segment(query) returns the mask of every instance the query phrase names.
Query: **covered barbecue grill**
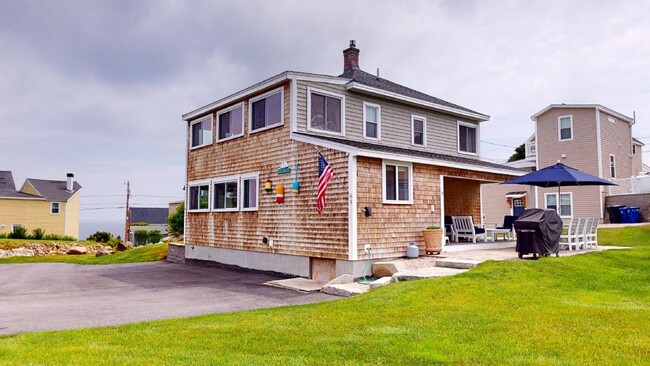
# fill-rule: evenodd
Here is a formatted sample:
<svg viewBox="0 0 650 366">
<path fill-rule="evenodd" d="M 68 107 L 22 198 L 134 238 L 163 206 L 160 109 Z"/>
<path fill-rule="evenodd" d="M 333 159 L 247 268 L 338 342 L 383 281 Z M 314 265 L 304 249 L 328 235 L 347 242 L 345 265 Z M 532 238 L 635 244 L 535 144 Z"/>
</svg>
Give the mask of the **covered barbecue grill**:
<svg viewBox="0 0 650 366">
<path fill-rule="evenodd" d="M 517 236 L 516 250 L 520 259 L 525 254 L 533 254 L 535 258 L 539 254 L 545 256 L 554 253 L 558 256 L 559 248 L 559 240 L 562 233 L 563 223 L 560 217 L 555 210 L 533 209 L 527 209 L 514 222 L 514 226 Z"/>
</svg>

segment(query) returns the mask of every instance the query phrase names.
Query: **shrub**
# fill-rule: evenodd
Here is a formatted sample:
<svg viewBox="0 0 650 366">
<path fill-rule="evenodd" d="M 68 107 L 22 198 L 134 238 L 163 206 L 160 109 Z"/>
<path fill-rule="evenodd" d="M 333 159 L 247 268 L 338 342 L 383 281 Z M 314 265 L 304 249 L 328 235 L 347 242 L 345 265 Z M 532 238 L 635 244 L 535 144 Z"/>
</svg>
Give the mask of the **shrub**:
<svg viewBox="0 0 650 366">
<path fill-rule="evenodd" d="M 134 245 L 143 245 L 147 244 L 149 237 L 149 231 L 145 230 L 135 230 L 134 233 L 135 242 Z"/>
<path fill-rule="evenodd" d="M 8 235 L 9 238 L 16 239 L 25 239 L 27 236 L 27 230 L 25 227 L 21 226 L 16 226 L 15 228 L 14 226 L 14 231 Z"/>
<path fill-rule="evenodd" d="M 73 237 L 69 236 L 63 236 L 56 234 L 47 234 L 42 237 L 43 240 L 60 241 L 76 241 L 77 239 Z"/>
<path fill-rule="evenodd" d="M 111 237 L 107 243 L 107 244 L 115 249 L 117 248 L 118 244 L 120 244 L 122 241 L 121 237 L 119 236 L 115 237 Z"/>
<path fill-rule="evenodd" d="M 7 238 L 8 234 L 6 233 L 0 233 L 0 238 Z"/>
<path fill-rule="evenodd" d="M 89 236 L 86 240 L 91 241 L 93 241 L 101 243 L 108 243 L 112 237 L 112 234 L 108 232 L 103 232 L 97 231 L 97 232 Z"/>
<path fill-rule="evenodd" d="M 32 238 L 36 240 L 42 240 L 45 233 L 46 232 L 42 229 L 40 228 L 36 228 L 32 230 Z"/>
<path fill-rule="evenodd" d="M 184 203 L 182 201 L 175 211 L 167 217 L 168 230 L 169 234 L 175 236 L 179 236 L 184 234 Z"/>
<path fill-rule="evenodd" d="M 147 222 L 133 222 L 129 225 L 134 226 L 149 226 L 149 223 Z"/>
<path fill-rule="evenodd" d="M 148 241 L 151 243 L 159 243 L 161 240 L 163 236 L 163 234 L 158 230 L 153 230 L 148 232 Z"/>
</svg>

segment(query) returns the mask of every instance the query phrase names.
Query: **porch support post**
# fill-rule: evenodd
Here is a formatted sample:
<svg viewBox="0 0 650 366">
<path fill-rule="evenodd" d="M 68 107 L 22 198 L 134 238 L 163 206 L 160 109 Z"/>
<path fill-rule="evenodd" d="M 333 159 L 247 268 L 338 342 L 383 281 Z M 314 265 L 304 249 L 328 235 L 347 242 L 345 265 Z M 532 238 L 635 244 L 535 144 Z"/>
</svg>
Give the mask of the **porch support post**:
<svg viewBox="0 0 650 366">
<path fill-rule="evenodd" d="M 444 192 L 444 175 L 440 175 L 440 189 L 439 187 L 440 195 L 440 227 L 444 229 L 444 217 L 445 213 Z M 441 237 L 442 244 L 441 242 L 441 249 L 442 247 L 443 251 L 446 244 L 446 239 L 445 241 L 446 234 Z"/>
<path fill-rule="evenodd" d="M 358 226 L 357 203 L 357 156 L 348 153 L 348 184 L 349 194 L 348 217 L 348 242 L 349 252 L 348 256 L 349 260 L 358 260 Z"/>
</svg>

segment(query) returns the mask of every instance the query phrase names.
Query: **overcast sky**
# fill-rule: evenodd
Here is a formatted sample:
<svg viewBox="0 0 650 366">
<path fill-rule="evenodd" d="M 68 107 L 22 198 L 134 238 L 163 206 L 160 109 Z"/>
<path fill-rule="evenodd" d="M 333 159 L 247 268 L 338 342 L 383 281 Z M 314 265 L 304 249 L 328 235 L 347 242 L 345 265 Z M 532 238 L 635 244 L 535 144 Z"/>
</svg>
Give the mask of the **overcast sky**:
<svg viewBox="0 0 650 366">
<path fill-rule="evenodd" d="M 0 0 L 0 170 L 12 170 L 18 186 L 27 178 L 62 179 L 71 171 L 83 187 L 81 220 L 122 220 L 126 180 L 131 182 L 134 206 L 165 206 L 168 201 L 183 198 L 185 130 L 181 115 L 285 70 L 292 70 L 337 75 L 342 72 L 342 52 L 352 38 L 358 42 L 361 69 L 374 73 L 378 67 L 382 77 L 491 116 L 481 127 L 481 150 L 483 159 L 503 161 L 534 132 L 530 116 L 552 103 L 598 103 L 630 116 L 636 111 L 635 136 L 650 143 L 650 2 L 640 1 L 350 1 L 34 1 Z"/>
</svg>

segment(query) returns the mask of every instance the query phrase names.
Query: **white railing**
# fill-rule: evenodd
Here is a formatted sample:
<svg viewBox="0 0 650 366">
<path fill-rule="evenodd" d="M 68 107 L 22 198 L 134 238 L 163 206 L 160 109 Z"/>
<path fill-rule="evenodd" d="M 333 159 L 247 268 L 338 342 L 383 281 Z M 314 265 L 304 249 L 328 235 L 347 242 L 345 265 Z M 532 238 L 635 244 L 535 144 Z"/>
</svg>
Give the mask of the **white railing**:
<svg viewBox="0 0 650 366">
<path fill-rule="evenodd" d="M 635 177 L 618 179 L 610 179 L 615 183 L 619 186 L 609 186 L 609 195 L 639 194 L 642 193 L 650 193 L 650 176 L 639 176 Z"/>
</svg>

